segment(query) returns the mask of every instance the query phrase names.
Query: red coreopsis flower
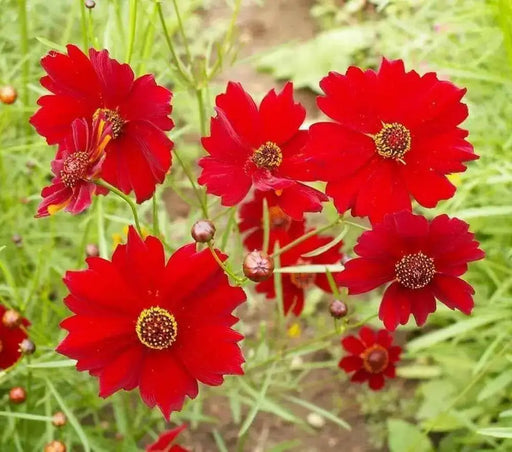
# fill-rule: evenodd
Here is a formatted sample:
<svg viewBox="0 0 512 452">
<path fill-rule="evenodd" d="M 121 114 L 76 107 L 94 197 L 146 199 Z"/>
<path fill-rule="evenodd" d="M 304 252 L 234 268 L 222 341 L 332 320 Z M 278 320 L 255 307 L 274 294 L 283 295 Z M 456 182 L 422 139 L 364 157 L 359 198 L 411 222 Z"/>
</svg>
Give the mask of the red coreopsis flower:
<svg viewBox="0 0 512 452">
<path fill-rule="evenodd" d="M 418 326 L 423 325 L 429 314 L 436 311 L 436 299 L 442 302 L 451 309 L 457 309 L 469 315 L 474 307 L 473 297 L 474 291 L 471 285 L 459 278 L 467 271 L 468 263 L 484 258 L 484 254 L 474 236 L 468 229 L 468 224 L 459 219 L 441 215 L 430 221 L 423 217 L 406 211 L 387 215 L 382 222 L 374 226 L 372 230 L 361 235 L 354 250 L 360 257 L 348 261 L 339 279 L 341 285 L 348 287 L 350 294 L 364 293 L 384 284 L 391 282 L 385 291 L 378 315 L 388 330 L 392 331 L 400 324 L 406 324 L 412 312 Z"/>
<path fill-rule="evenodd" d="M 106 397 L 121 389 L 130 390 L 138 387 L 143 401 L 150 407 L 158 406 L 167 419 L 172 411 L 181 410 L 186 395 L 194 399 L 198 392 L 198 381 L 210 385 L 221 385 L 225 374 L 242 374 L 243 357 L 237 343 L 243 336 L 230 328 L 238 320 L 231 312 L 247 298 L 241 288 L 230 286 L 227 278 L 208 249 L 198 252 L 194 244 L 184 246 L 174 253 L 166 263 L 162 244 L 157 238 L 150 236 L 143 241 L 131 226 L 126 244 L 117 247 L 110 261 L 97 257 L 87 258 L 88 270 L 67 273 L 64 280 L 70 292 L 65 302 L 74 315 L 64 320 L 60 325 L 69 332 L 56 351 L 77 361 L 77 368 L 99 378 L 99 396 Z M 217 251 L 219 259 L 226 260 L 226 256 Z"/>
<path fill-rule="evenodd" d="M 312 287 L 316 286 L 327 292 L 331 293 L 332 291 L 325 273 L 281 273 L 282 283 L 284 311 L 286 315 L 291 311 L 294 315 L 299 316 L 303 310 L 306 291 Z M 341 243 L 316 256 L 309 257 L 303 256 L 326 245 L 333 240 L 334 237 L 314 235 L 281 254 L 280 259 L 281 267 L 287 267 L 305 265 L 338 264 L 341 262 L 342 254 L 339 250 Z M 268 299 L 272 299 L 276 297 L 274 278 L 271 278 L 256 285 L 256 291 L 260 293 L 265 293 Z M 287 242 L 283 243 L 281 247 L 293 241 L 294 237 L 289 237 Z M 333 275 L 336 281 L 340 273 L 336 272 Z"/>
<path fill-rule="evenodd" d="M 85 119 L 76 119 L 71 126 L 71 133 L 61 144 L 56 158 L 52 163 L 52 171 L 55 175 L 50 186 L 44 187 L 41 193 L 43 199 L 39 205 L 36 217 L 50 216 L 63 208 L 73 214 L 80 213 L 90 206 L 93 194 L 106 193 L 106 189 L 98 186 L 95 182 L 99 177 L 105 156 L 105 149 L 111 138 L 111 127 L 107 125 L 101 115 L 93 121 L 92 128 Z"/>
<path fill-rule="evenodd" d="M 275 242 L 278 241 L 282 244 L 289 241 L 288 237 L 299 237 L 304 233 L 305 225 L 304 220 L 299 221 L 295 221 L 281 209 L 278 204 L 279 198 L 274 192 L 270 191 L 265 192 L 259 191 L 255 191 L 253 199 L 242 204 L 240 208 L 240 217 L 239 228 L 240 232 L 248 232 L 243 242 L 246 248 L 250 250 L 261 249 L 263 245 L 264 237 L 263 219 L 264 217 L 264 200 L 267 201 L 269 220 L 269 249 L 273 250 Z"/>
<path fill-rule="evenodd" d="M 67 54 L 52 51 L 40 61 L 48 75 L 42 77 L 41 84 L 53 94 L 41 96 L 38 103 L 41 107 L 32 117 L 30 121 L 40 135 L 44 136 L 49 144 L 59 143 L 69 134 L 72 122 L 78 118 L 86 118 L 90 124 L 94 116 L 103 113 L 111 125 L 113 138 L 106 148 L 106 158 L 102 168 L 101 177 L 124 192 L 134 191 L 138 202 L 142 202 L 152 196 L 156 183 L 162 182 L 171 164 L 171 150 L 173 145 L 164 132 L 172 129 L 173 123 L 169 116 L 171 112 L 171 92 L 165 88 L 156 84 L 153 75 L 145 75 L 136 79 L 129 65 L 120 63 L 110 57 L 107 50 L 90 49 L 88 57 L 74 45 L 67 45 Z"/>
<path fill-rule="evenodd" d="M 157 440 L 146 448 L 146 452 L 189 452 L 188 450 L 178 445 L 173 444 L 175 441 L 177 436 L 186 428 L 186 424 L 180 426 L 171 430 L 166 431 L 159 436 Z"/>
<path fill-rule="evenodd" d="M 303 154 L 308 135 L 307 130 L 299 130 L 305 118 L 305 108 L 293 99 L 293 85 L 289 82 L 279 94 L 272 89 L 263 99 L 259 107 L 239 83 L 230 82 L 225 93 L 216 97 L 217 116 L 211 119 L 211 136 L 203 138 L 202 142 L 209 155 L 200 160 L 199 164 L 203 170 L 198 182 L 206 186 L 208 192 L 222 197 L 222 205 L 233 206 L 243 200 L 252 187 L 262 191 L 273 191 L 278 195 L 277 200 L 279 207 L 296 221 L 302 219 L 304 212 L 317 212 L 322 209 L 321 202 L 328 200 L 324 194 L 297 181 L 304 178 L 311 179 L 309 167 L 305 163 Z"/>
<path fill-rule="evenodd" d="M 342 346 L 349 354 L 341 359 L 338 366 L 348 374 L 354 372 L 351 378 L 352 382 L 362 383 L 368 381 L 369 387 L 373 390 L 378 390 L 382 389 L 385 383 L 385 377 L 390 378 L 395 378 L 395 363 L 400 361 L 401 347 L 392 345 L 393 339 L 391 335 L 384 329 L 376 332 L 364 325 L 359 331 L 359 337 L 354 335 L 343 338 L 341 342 Z"/>
<path fill-rule="evenodd" d="M 333 198 L 336 207 L 341 214 L 350 208 L 353 216 L 369 216 L 372 221 L 379 221 L 387 213 L 411 209 L 411 197 L 426 207 L 435 207 L 440 200 L 452 198 L 455 188 L 445 175 L 465 171 L 465 162 L 479 158 L 466 138 L 469 133 L 457 126 L 468 116 L 467 106 L 460 101 L 466 92 L 447 81 L 440 81 L 434 72 L 421 76 L 415 71 L 406 72 L 402 60 L 390 61 L 384 59 L 378 72 L 350 67 L 345 75 L 332 72 L 319 83 L 325 94 L 316 101 L 320 109 L 336 122 L 319 122 L 310 128 L 310 141 L 308 147 L 309 163 L 316 168 L 317 178 L 327 181 L 326 193 Z"/>
<path fill-rule="evenodd" d="M 20 347 L 21 342 L 25 339 L 27 339 L 27 335 L 25 330 L 31 323 L 25 318 L 20 318 L 20 325 L 6 325 L 2 320 L 7 309 L 6 307 L 0 304 L 0 369 L 7 369 L 18 361 L 22 354 Z"/>
</svg>

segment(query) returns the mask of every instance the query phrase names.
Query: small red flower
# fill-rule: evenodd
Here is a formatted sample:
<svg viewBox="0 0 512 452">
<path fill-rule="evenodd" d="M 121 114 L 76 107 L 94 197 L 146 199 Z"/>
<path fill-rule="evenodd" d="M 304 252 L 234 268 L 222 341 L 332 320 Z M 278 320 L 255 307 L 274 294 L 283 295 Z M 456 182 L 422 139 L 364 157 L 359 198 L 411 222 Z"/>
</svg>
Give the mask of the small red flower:
<svg viewBox="0 0 512 452">
<path fill-rule="evenodd" d="M 406 72 L 402 60 L 390 61 L 384 59 L 378 72 L 350 67 L 344 76 L 333 71 L 319 83 L 326 96 L 318 98 L 318 107 L 335 122 L 315 123 L 310 129 L 311 139 L 307 151 L 315 165 L 318 179 L 327 181 L 326 193 L 333 198 L 339 213 L 352 209 L 353 216 L 369 216 L 372 221 L 378 221 L 387 213 L 411 209 L 411 197 L 426 207 L 435 207 L 440 200 L 452 198 L 456 190 L 445 175 L 466 171 L 465 162 L 479 158 L 465 139 L 469 133 L 457 126 L 468 116 L 467 106 L 460 101 L 466 92 L 447 81 L 440 81 L 434 72 L 421 76 L 415 71 Z"/>
<path fill-rule="evenodd" d="M 264 200 L 266 199 L 268 208 L 269 220 L 269 249 L 272 250 L 276 241 L 282 244 L 288 241 L 288 236 L 299 237 L 304 233 L 305 225 L 304 220 L 298 221 L 294 220 L 279 207 L 279 198 L 273 191 L 255 191 L 253 199 L 242 204 L 240 208 L 240 217 L 239 228 L 240 232 L 248 232 L 243 242 L 246 248 L 249 250 L 261 249 L 263 245 L 264 232 L 263 225 L 263 212 Z"/>
<path fill-rule="evenodd" d="M 388 330 L 394 331 L 398 324 L 406 324 L 412 312 L 418 326 L 423 325 L 429 314 L 436 311 L 436 298 L 452 309 L 457 309 L 466 314 L 470 314 L 474 305 L 472 296 L 474 292 L 473 287 L 458 277 L 467 272 L 468 262 L 481 259 L 485 256 L 474 236 L 468 229 L 468 224 L 461 220 L 443 215 L 438 216 L 429 222 L 426 218 L 406 211 L 393 214 L 388 214 L 381 223 L 374 226 L 372 230 L 361 235 L 354 250 L 360 257 L 347 262 L 339 280 L 341 285 L 348 287 L 350 295 L 367 292 L 388 282 L 392 282 L 385 291 L 378 315 Z"/>
<path fill-rule="evenodd" d="M 145 75 L 136 79 L 129 65 L 120 63 L 110 57 L 107 50 L 89 49 L 89 58 L 74 45 L 67 45 L 67 55 L 52 51 L 42 59 L 41 64 L 48 74 L 41 79 L 41 84 L 53 94 L 41 96 L 38 103 L 41 107 L 32 117 L 30 121 L 40 135 L 44 136 L 49 144 L 59 143 L 69 134 L 72 122 L 78 118 L 85 118 L 90 124 L 95 114 L 104 113 L 109 121 L 113 132 L 113 139 L 106 148 L 106 157 L 102 170 L 101 177 L 127 194 L 134 190 L 138 203 L 152 197 L 156 183 L 162 182 L 171 164 L 171 150 L 173 145 L 164 132 L 172 129 L 173 123 L 169 116 L 171 112 L 171 92 L 165 88 L 156 84 L 153 75 Z"/>
<path fill-rule="evenodd" d="M 291 311 L 294 315 L 299 316 L 303 310 L 306 290 L 314 286 L 316 286 L 327 292 L 332 292 L 325 273 L 281 273 L 283 293 L 284 312 L 287 314 Z M 313 264 L 337 264 L 341 262 L 342 254 L 339 250 L 342 244 L 334 246 L 321 254 L 311 257 L 302 256 L 327 244 L 333 240 L 334 237 L 314 235 L 287 251 L 283 252 L 280 256 L 281 267 L 295 266 Z M 267 280 L 256 285 L 256 291 L 260 293 L 265 293 L 268 299 L 272 299 L 276 297 L 274 282 L 274 277 Z M 287 242 L 283 243 L 282 247 L 291 242 L 295 238 L 289 237 Z M 336 280 L 340 274 L 334 273 Z"/>
<path fill-rule="evenodd" d="M 383 388 L 385 381 L 384 377 L 391 378 L 395 378 L 395 363 L 400 360 L 400 355 L 402 351 L 401 347 L 392 345 L 393 339 L 391 335 L 385 330 L 380 330 L 376 332 L 364 325 L 359 331 L 359 337 L 355 336 L 348 336 L 342 339 L 341 343 L 343 347 L 349 354 L 341 359 L 338 366 L 348 374 L 355 371 L 351 378 L 352 382 L 362 383 L 368 381 L 369 387 L 373 390 L 379 390 Z"/>
<path fill-rule="evenodd" d="M 186 397 L 195 398 L 198 392 L 198 381 L 213 386 L 222 384 L 224 374 L 242 374 L 243 357 L 237 343 L 243 336 L 230 328 L 238 320 L 231 312 L 246 299 L 243 289 L 231 286 L 208 248 L 197 253 L 195 244 L 185 246 L 176 251 L 166 263 L 162 244 L 157 238 L 150 236 L 143 240 L 130 227 L 127 244 L 117 246 L 111 261 L 96 257 L 87 258 L 88 270 L 67 273 L 64 280 L 70 292 L 65 302 L 74 315 L 64 320 L 60 326 L 70 332 L 57 348 L 58 352 L 78 361 L 77 368 L 99 378 L 99 396 L 106 397 L 121 389 L 130 390 L 138 387 L 143 401 L 150 407 L 158 406 L 167 419 L 172 411 L 180 410 Z M 218 257 L 224 261 L 228 257 L 218 252 Z"/>
<path fill-rule="evenodd" d="M 21 318 L 21 325 L 10 327 L 5 325 L 4 322 L 0 321 L 0 369 L 7 369 L 18 361 L 22 354 L 20 349 L 20 345 L 24 339 L 27 339 L 27 335 L 22 327 L 27 328 L 31 323 L 25 318 Z M 0 304 L 0 320 L 2 319 L 7 309 L 6 307 Z"/>
<path fill-rule="evenodd" d="M 288 83 L 279 95 L 272 89 L 263 99 L 259 107 L 239 83 L 229 82 L 226 93 L 216 96 L 217 116 L 211 119 L 211 136 L 203 138 L 202 142 L 204 147 L 210 155 L 201 159 L 199 163 L 203 170 L 198 182 L 206 186 L 208 192 L 222 197 L 222 205 L 233 206 L 243 200 L 252 186 L 261 191 L 275 191 L 278 195 L 277 199 L 279 207 L 288 215 L 297 220 L 302 219 L 304 212 L 317 212 L 322 209 L 321 202 L 328 200 L 324 194 L 296 181 L 302 179 L 311 179 L 310 171 L 303 154 L 308 135 L 307 131 L 299 130 L 305 118 L 305 110 L 301 104 L 294 102 L 292 84 Z"/>
<path fill-rule="evenodd" d="M 107 190 L 95 184 L 95 180 L 99 178 L 105 155 L 104 151 L 111 138 L 111 129 L 100 117 L 93 122 L 93 127 L 90 127 L 85 119 L 76 119 L 71 126 L 71 133 L 61 144 L 56 158 L 52 163 L 52 171 L 55 175 L 51 184 L 43 189 L 41 193 L 43 199 L 39 205 L 36 217 L 44 217 L 53 214 L 62 209 L 74 214 L 81 213 L 90 206 L 94 194 L 105 194 Z"/>
<path fill-rule="evenodd" d="M 146 452 L 189 452 L 188 450 L 178 445 L 173 445 L 174 442 L 177 436 L 186 428 L 186 424 L 180 426 L 171 430 L 166 431 L 159 436 L 157 440 L 146 448 Z"/>
</svg>

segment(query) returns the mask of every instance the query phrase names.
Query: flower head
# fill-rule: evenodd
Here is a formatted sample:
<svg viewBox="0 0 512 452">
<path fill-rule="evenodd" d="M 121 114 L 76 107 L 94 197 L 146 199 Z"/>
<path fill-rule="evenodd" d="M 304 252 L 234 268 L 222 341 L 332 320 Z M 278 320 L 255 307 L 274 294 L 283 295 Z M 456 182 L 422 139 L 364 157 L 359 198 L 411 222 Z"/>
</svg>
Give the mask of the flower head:
<svg viewBox="0 0 512 452">
<path fill-rule="evenodd" d="M 78 118 L 85 118 L 90 125 L 94 117 L 100 114 L 105 115 L 112 129 L 113 138 L 106 148 L 106 157 L 101 172 L 102 178 L 127 194 L 134 190 L 138 203 L 148 199 L 154 192 L 156 183 L 162 182 L 170 166 L 172 143 L 164 133 L 174 126 L 169 116 L 171 112 L 171 92 L 165 88 L 156 84 L 153 75 L 145 75 L 136 79 L 130 66 L 110 58 L 108 51 L 90 49 L 88 57 L 74 45 L 67 45 L 67 54 L 52 51 L 42 59 L 41 64 L 48 74 L 41 79 L 41 84 L 53 94 L 41 96 L 38 102 L 41 108 L 33 115 L 30 121 L 40 135 L 44 136 L 49 144 L 59 143 L 69 135 L 73 121 Z"/>
<path fill-rule="evenodd" d="M 369 216 L 372 221 L 379 221 L 387 213 L 411 209 L 411 197 L 426 207 L 435 207 L 440 200 L 451 198 L 456 190 L 446 175 L 466 171 L 465 162 L 479 158 L 466 138 L 469 132 L 458 127 L 468 114 L 467 106 L 460 101 L 466 92 L 447 81 L 440 81 L 434 72 L 421 76 L 415 71 L 406 72 L 402 60 L 390 61 L 383 59 L 380 69 L 363 71 L 356 67 L 350 67 L 344 76 L 333 71 L 319 83 L 326 95 L 318 98 L 318 107 L 335 122 L 319 122 L 310 128 L 310 141 L 307 151 L 319 179 L 327 181 L 326 193 L 333 197 L 335 205 L 340 213 L 350 209 L 355 216 Z"/>
<path fill-rule="evenodd" d="M 60 325 L 69 332 L 57 349 L 62 354 L 77 360 L 77 368 L 99 378 L 99 396 L 106 397 L 121 389 L 130 390 L 138 387 L 143 401 L 150 407 L 157 405 L 167 419 L 173 410 L 181 410 L 186 395 L 194 399 L 198 392 L 198 381 L 210 385 L 221 385 L 224 374 L 242 374 L 243 357 L 237 342 L 243 337 L 230 328 L 238 320 L 231 312 L 246 299 L 243 289 L 230 286 L 227 278 L 208 249 L 197 252 L 193 243 L 177 250 L 166 263 L 162 244 L 157 238 L 150 236 L 143 240 L 130 227 L 127 244 L 117 246 L 111 261 L 96 257 L 87 258 L 88 270 L 67 273 L 64 280 L 70 292 L 65 302 L 74 315 L 64 320 Z M 217 251 L 220 259 L 225 260 L 226 256 Z"/>
<path fill-rule="evenodd" d="M 0 369 L 6 369 L 13 365 L 20 359 L 22 352 L 19 345 L 28 337 L 24 328 L 28 327 L 30 323 L 26 318 L 20 317 L 20 321 L 15 324 L 11 325 L 7 322 L 0 322 Z M 0 319 L 3 319 L 6 312 L 11 312 L 4 306 L 0 304 Z"/>
<path fill-rule="evenodd" d="M 151 444 L 146 448 L 146 452 L 188 452 L 188 450 L 174 443 L 178 435 L 187 427 L 184 423 L 183 425 L 167 431 L 161 434 L 155 442 Z"/>
<path fill-rule="evenodd" d="M 309 168 L 303 154 L 308 135 L 307 131 L 299 130 L 305 118 L 305 109 L 299 104 L 294 102 L 292 84 L 288 83 L 279 94 L 272 90 L 264 98 L 259 107 L 239 83 L 229 82 L 226 92 L 216 97 L 217 116 L 211 119 L 211 135 L 202 139 L 203 145 L 210 155 L 201 159 L 199 163 L 203 170 L 199 180 L 200 184 L 206 185 L 208 192 L 222 197 L 222 205 L 233 206 L 243 200 L 252 186 L 261 191 L 273 191 L 276 195 L 277 205 L 288 215 L 297 220 L 302 219 L 304 212 L 316 212 L 321 210 L 321 202 L 327 200 L 324 194 L 296 180 L 311 180 Z"/>
<path fill-rule="evenodd" d="M 284 314 L 291 312 L 296 316 L 300 315 L 304 307 L 305 294 L 307 290 L 315 286 L 329 293 L 332 291 L 325 273 L 297 273 L 281 273 L 283 293 Z M 305 255 L 321 247 L 326 245 L 333 240 L 333 237 L 314 235 L 279 255 L 280 259 L 281 267 L 286 267 L 313 264 L 337 264 L 341 262 L 342 254 L 339 250 L 341 244 L 332 247 L 320 254 L 310 257 L 306 257 Z M 268 299 L 272 299 L 276 297 L 275 287 L 273 277 L 258 284 L 255 290 L 260 293 L 265 293 Z M 283 243 L 282 247 L 294 240 L 294 237 L 289 237 L 287 242 Z M 337 281 L 339 273 L 332 274 Z"/>
<path fill-rule="evenodd" d="M 355 336 L 348 336 L 342 339 L 341 343 L 343 347 L 349 354 L 341 359 L 338 366 L 347 373 L 354 373 L 351 378 L 352 382 L 362 383 L 368 381 L 369 387 L 373 390 L 380 390 L 384 386 L 385 378 L 395 378 L 395 363 L 400 360 L 401 347 L 392 345 L 393 339 L 391 335 L 385 330 L 380 330 L 376 332 L 364 325 L 359 331 L 359 337 Z"/>
<path fill-rule="evenodd" d="M 348 287 L 350 294 L 364 293 L 384 284 L 391 282 L 385 291 L 378 315 L 388 330 L 392 331 L 400 324 L 406 324 L 411 314 L 415 317 L 418 326 L 423 325 L 429 314 L 436 311 L 436 299 L 442 302 L 451 309 L 457 309 L 469 315 L 474 307 L 473 297 L 474 289 L 459 277 L 466 272 L 468 262 L 482 259 L 485 255 L 464 221 L 444 215 L 437 216 L 430 222 L 424 217 L 405 211 L 397 213 L 388 214 L 381 223 L 374 226 L 372 230 L 361 235 L 354 250 L 360 257 L 348 261 L 339 279 L 341 285 Z"/>
<path fill-rule="evenodd" d="M 240 208 L 240 214 L 239 231 L 247 233 L 243 242 L 246 248 L 250 250 L 259 249 L 263 248 L 264 230 L 263 222 L 264 214 L 264 201 L 266 200 L 268 210 L 269 222 L 269 249 L 272 250 L 277 240 L 282 244 L 288 241 L 289 236 L 298 237 L 304 233 L 305 225 L 305 220 L 298 221 L 294 220 L 282 210 L 279 204 L 279 198 L 273 191 L 255 191 L 253 199 L 242 204 Z"/>
<path fill-rule="evenodd" d="M 85 119 L 76 119 L 71 126 L 71 133 L 61 144 L 56 158 L 52 163 L 52 171 L 55 175 L 50 186 L 44 187 L 41 193 L 43 199 L 39 205 L 36 217 L 43 217 L 51 215 L 63 209 L 73 214 L 81 213 L 90 206 L 94 194 L 106 193 L 106 190 L 98 186 L 95 182 L 100 176 L 101 169 L 105 156 L 105 149 L 111 138 L 112 128 L 101 118 L 97 118 L 91 128 Z"/>
</svg>

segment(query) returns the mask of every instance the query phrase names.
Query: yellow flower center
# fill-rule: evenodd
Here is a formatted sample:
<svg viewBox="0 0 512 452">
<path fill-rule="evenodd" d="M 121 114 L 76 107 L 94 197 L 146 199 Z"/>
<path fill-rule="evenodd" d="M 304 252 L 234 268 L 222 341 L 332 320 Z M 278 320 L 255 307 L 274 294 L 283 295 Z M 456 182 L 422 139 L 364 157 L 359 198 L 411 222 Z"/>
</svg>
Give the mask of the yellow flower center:
<svg viewBox="0 0 512 452">
<path fill-rule="evenodd" d="M 169 348 L 175 342 L 177 335 L 177 323 L 174 316 L 166 310 L 157 306 L 143 310 L 139 315 L 136 325 L 136 332 L 140 342 L 149 348 L 154 349 L 161 350 Z"/>
<path fill-rule="evenodd" d="M 384 123 L 382 128 L 373 138 L 376 146 L 376 150 L 379 155 L 385 158 L 391 158 L 395 160 L 403 162 L 403 158 L 407 152 L 411 149 L 411 135 L 409 130 L 401 124 L 396 122 L 394 123 Z"/>
</svg>

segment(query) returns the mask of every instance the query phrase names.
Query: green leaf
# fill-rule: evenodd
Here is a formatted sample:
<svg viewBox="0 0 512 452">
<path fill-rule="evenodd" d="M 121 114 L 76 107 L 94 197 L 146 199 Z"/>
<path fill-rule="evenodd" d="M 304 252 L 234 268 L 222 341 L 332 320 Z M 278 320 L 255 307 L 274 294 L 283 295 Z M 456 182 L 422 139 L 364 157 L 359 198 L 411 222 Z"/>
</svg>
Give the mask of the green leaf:
<svg viewBox="0 0 512 452">
<path fill-rule="evenodd" d="M 298 266 L 282 267 L 274 270 L 275 273 L 325 273 L 327 270 L 333 272 L 341 272 L 345 267 L 341 264 L 312 264 L 310 265 L 302 265 Z"/>
<path fill-rule="evenodd" d="M 346 225 L 345 225 L 340 233 L 332 240 L 325 245 L 322 246 L 310 252 L 303 254 L 302 257 L 314 257 L 319 255 L 322 254 L 335 246 L 342 241 L 349 229 Z"/>
<path fill-rule="evenodd" d="M 305 400 L 303 400 L 293 396 L 284 396 L 285 399 L 296 404 L 314 412 L 322 416 L 336 424 L 344 429 L 351 430 L 351 426 L 347 422 L 331 413 L 331 412 L 324 409 L 320 407 Z"/>
<path fill-rule="evenodd" d="M 73 367 L 77 364 L 75 360 L 68 359 L 70 360 L 61 360 L 51 361 L 36 363 L 27 364 L 26 367 L 29 368 L 35 369 L 40 368 L 38 369 L 47 368 L 45 369 L 58 368 Z"/>
<path fill-rule="evenodd" d="M 388 446 L 391 452 L 428 452 L 433 451 L 433 448 L 428 437 L 417 427 L 402 420 L 398 419 L 388 419 L 387 425 L 388 427 Z"/>
<path fill-rule="evenodd" d="M 53 417 L 32 414 L 28 413 L 14 412 L 4 411 L 0 411 L 0 416 L 30 420 L 36 421 L 51 422 Z"/>
<path fill-rule="evenodd" d="M 486 428 L 477 430 L 477 433 L 482 435 L 495 437 L 498 438 L 512 438 L 512 427 L 492 427 L 490 428 Z"/>
<path fill-rule="evenodd" d="M 487 383 L 477 397 L 478 403 L 488 398 L 501 391 L 511 383 L 512 383 L 512 370 L 510 370 L 501 374 L 495 378 L 487 382 Z"/>
<path fill-rule="evenodd" d="M 402 366 L 396 369 L 397 375 L 403 378 L 416 379 L 428 379 L 438 377 L 442 374 L 441 368 L 439 366 L 417 365 L 412 365 L 408 366 Z"/>
</svg>

